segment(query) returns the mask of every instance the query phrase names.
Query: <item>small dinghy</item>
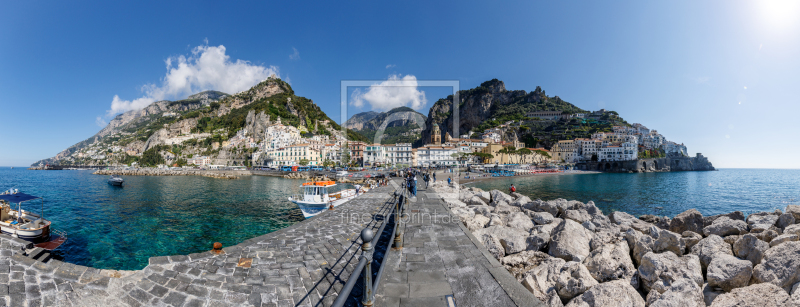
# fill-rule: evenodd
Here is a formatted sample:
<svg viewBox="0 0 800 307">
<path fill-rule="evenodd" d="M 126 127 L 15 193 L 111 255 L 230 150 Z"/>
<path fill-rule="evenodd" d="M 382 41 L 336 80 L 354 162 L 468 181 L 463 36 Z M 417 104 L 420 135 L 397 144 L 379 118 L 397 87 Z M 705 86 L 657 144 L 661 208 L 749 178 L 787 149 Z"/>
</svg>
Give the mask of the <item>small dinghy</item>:
<svg viewBox="0 0 800 307">
<path fill-rule="evenodd" d="M 111 175 L 111 176 L 108 180 L 108 184 L 114 186 L 122 186 L 124 181 L 122 178 L 116 175 Z"/>
</svg>

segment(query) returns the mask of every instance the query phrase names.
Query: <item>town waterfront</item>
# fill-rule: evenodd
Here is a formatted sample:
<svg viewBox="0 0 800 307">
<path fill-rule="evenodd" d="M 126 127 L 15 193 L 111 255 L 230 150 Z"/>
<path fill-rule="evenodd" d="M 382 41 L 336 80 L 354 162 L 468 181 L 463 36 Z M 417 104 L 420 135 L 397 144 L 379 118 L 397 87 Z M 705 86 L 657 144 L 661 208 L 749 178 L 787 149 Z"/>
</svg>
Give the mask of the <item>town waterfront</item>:
<svg viewBox="0 0 800 307">
<path fill-rule="evenodd" d="M 286 227 L 304 219 L 298 207 L 286 199 L 292 194 L 300 192 L 301 180 L 256 176 L 247 176 L 232 180 L 208 178 L 199 176 L 125 176 L 124 187 L 113 187 L 106 184 L 107 176 L 93 175 L 91 171 L 32 171 L 21 168 L 3 167 L 0 171 L 0 189 L 16 188 L 21 192 L 44 197 L 45 217 L 53 222 L 53 228 L 67 232 L 69 240 L 55 252 L 67 262 L 102 269 L 131 270 L 145 267 L 149 257 L 203 252 L 211 249 L 213 242 L 220 242 L 225 246 L 235 245 L 242 241 Z M 23 209 L 40 212 L 39 201 L 23 205 Z"/>
<path fill-rule="evenodd" d="M 468 187 L 474 186 L 485 190 L 497 189 L 506 192 L 512 183 L 516 186 L 517 191 L 534 199 L 550 200 L 560 198 L 585 202 L 592 201 L 606 214 L 616 211 L 623 211 L 637 216 L 647 214 L 672 217 L 688 209 L 695 208 L 705 215 L 721 214 L 739 210 L 747 214 L 752 212 L 782 210 L 789 204 L 798 204 L 800 197 L 800 170 L 760 169 L 722 169 L 718 171 L 693 172 L 623 173 L 608 173 L 561 175 L 539 175 L 527 177 L 510 177 L 467 184 Z"/>
</svg>

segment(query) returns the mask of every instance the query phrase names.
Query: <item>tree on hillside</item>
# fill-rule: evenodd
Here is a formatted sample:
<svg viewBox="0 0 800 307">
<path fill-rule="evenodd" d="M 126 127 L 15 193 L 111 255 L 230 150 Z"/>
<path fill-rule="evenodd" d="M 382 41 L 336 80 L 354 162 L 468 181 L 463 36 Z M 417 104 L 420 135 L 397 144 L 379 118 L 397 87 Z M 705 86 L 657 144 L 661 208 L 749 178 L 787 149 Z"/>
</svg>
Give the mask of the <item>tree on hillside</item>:
<svg viewBox="0 0 800 307">
<path fill-rule="evenodd" d="M 303 166 L 305 166 L 309 164 L 309 160 L 307 159 L 301 159 L 298 163 Z"/>
<path fill-rule="evenodd" d="M 326 167 L 332 167 L 336 164 L 332 161 L 333 160 L 327 159 L 323 161 L 323 166 Z"/>
<path fill-rule="evenodd" d="M 165 162 L 162 156 L 158 153 L 157 148 L 152 148 L 145 151 L 139 161 L 140 165 L 153 167 L 160 164 L 164 164 Z"/>
<path fill-rule="evenodd" d="M 518 155 L 520 155 L 522 158 L 523 163 L 527 160 L 526 157 L 532 154 L 532 151 L 530 149 L 526 148 L 521 148 L 516 151 Z"/>
</svg>

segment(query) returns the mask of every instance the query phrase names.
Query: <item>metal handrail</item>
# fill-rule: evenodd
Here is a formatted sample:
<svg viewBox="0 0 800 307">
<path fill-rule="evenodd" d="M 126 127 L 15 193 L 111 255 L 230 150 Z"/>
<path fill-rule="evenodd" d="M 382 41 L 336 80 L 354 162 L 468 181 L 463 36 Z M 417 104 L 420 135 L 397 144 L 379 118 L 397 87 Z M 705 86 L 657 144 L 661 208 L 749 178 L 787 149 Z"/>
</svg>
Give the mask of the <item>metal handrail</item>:
<svg viewBox="0 0 800 307">
<path fill-rule="evenodd" d="M 389 218 L 385 218 L 377 233 L 373 234 L 369 227 L 362 230 L 361 234 L 362 246 L 362 254 L 358 264 L 349 277 L 333 304 L 332 307 L 343 307 L 362 272 L 366 268 L 364 276 L 364 290 L 361 304 L 372 307 L 375 295 L 374 290 L 378 288 L 379 284 L 385 265 L 382 264 L 376 276 L 375 281 L 371 281 L 372 277 L 371 268 L 374 249 L 380 238 L 386 226 L 389 222 Z M 401 186 L 402 192 L 395 191 L 396 205 L 393 213 L 395 226 L 387 248 L 387 253 L 383 259 L 386 259 L 386 257 L 391 250 L 389 247 L 393 242 L 397 242 L 396 236 L 400 223 L 400 215 L 407 196 L 407 190 Z M 398 248 L 402 248 L 401 244 Z"/>
</svg>

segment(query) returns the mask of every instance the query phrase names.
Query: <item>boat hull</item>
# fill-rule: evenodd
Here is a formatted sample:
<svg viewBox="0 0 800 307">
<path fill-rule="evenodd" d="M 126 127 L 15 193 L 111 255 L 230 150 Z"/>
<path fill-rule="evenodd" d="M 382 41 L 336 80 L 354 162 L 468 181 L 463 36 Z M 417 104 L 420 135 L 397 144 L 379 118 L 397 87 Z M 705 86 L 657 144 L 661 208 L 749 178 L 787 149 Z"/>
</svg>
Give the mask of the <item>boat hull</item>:
<svg viewBox="0 0 800 307">
<path fill-rule="evenodd" d="M 112 186 L 121 186 L 123 185 L 123 181 L 108 180 L 108 184 Z"/>
<path fill-rule="evenodd" d="M 12 227 L 0 225 L 0 230 L 3 234 L 18 238 L 35 243 L 39 243 L 49 241 L 50 237 L 50 232 L 49 225 L 35 230 L 16 229 Z"/>
</svg>

